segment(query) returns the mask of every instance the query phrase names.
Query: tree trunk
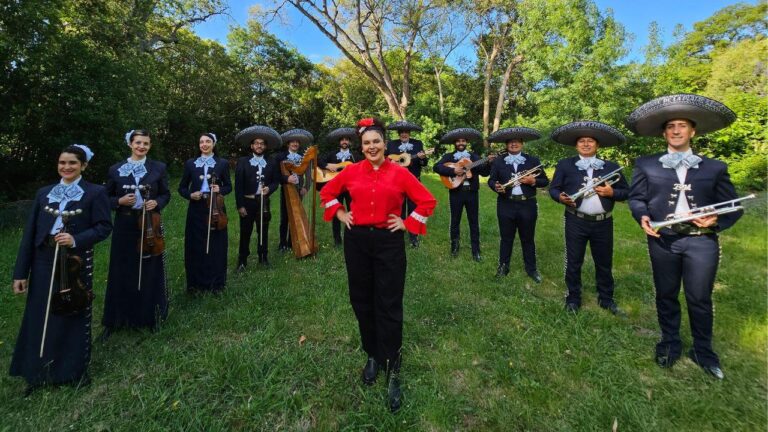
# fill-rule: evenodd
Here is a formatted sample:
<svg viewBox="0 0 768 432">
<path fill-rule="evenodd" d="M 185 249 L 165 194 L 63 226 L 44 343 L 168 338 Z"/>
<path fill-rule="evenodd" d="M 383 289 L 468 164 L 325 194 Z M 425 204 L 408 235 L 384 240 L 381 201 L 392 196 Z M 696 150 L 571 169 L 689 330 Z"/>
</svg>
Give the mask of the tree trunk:
<svg viewBox="0 0 768 432">
<path fill-rule="evenodd" d="M 441 71 L 442 67 L 438 69 L 437 65 L 433 65 L 434 69 L 437 83 L 439 100 L 439 108 L 440 114 L 441 124 L 444 124 L 444 98 L 441 79 Z"/>
<path fill-rule="evenodd" d="M 498 131 L 500 124 L 500 119 L 503 112 L 506 93 L 512 70 L 513 70 L 515 65 L 519 62 L 519 56 L 510 60 L 510 61 L 506 69 L 500 86 L 498 92 L 498 96 L 495 113 L 492 132 Z"/>
<path fill-rule="evenodd" d="M 499 51 L 499 45 L 497 41 L 494 41 L 491 53 L 486 58 L 486 62 L 484 74 L 485 75 L 483 106 L 483 128 L 484 144 L 487 148 L 487 137 L 489 133 L 490 102 L 491 84 L 494 63 Z"/>
</svg>

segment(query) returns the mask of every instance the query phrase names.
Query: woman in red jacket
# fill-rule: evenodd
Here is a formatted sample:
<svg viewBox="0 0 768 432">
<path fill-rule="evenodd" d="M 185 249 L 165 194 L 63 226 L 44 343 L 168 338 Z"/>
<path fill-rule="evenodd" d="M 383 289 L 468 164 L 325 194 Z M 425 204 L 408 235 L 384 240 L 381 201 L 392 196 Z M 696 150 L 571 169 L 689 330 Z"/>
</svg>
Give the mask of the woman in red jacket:
<svg viewBox="0 0 768 432">
<path fill-rule="evenodd" d="M 406 267 L 405 245 L 401 230 L 422 236 L 426 231 L 426 222 L 436 206 L 436 199 L 409 171 L 385 158 L 386 143 L 383 123 L 379 119 L 368 118 L 358 121 L 358 130 L 365 159 L 346 168 L 323 188 L 320 194 L 325 209 L 324 220 L 329 221 L 336 217 L 347 227 L 344 237 L 344 252 L 347 269 L 350 300 L 358 321 L 363 347 L 369 357 L 362 373 L 362 381 L 369 386 L 375 382 L 379 367 L 385 367 L 388 380 L 388 403 L 392 412 L 399 410 L 401 398 L 399 375 L 401 361 L 400 352 L 402 344 L 403 301 Z M 404 220 L 399 215 L 406 196 L 416 204 L 414 211 Z M 349 212 L 339 201 L 338 197 L 346 191 L 352 198 Z"/>
</svg>

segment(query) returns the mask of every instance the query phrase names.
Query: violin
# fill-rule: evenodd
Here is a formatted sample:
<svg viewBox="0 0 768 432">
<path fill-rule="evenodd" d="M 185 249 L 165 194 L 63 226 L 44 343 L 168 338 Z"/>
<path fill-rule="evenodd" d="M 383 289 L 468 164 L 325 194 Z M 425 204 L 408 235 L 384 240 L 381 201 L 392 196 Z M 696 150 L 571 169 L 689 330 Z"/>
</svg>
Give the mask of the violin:
<svg viewBox="0 0 768 432">
<path fill-rule="evenodd" d="M 59 285 L 59 290 L 51 295 L 51 312 L 60 316 L 74 316 L 86 310 L 91 304 L 94 296 L 92 291 L 87 289 L 81 278 L 81 273 L 83 266 L 83 261 L 80 256 L 70 253 L 66 247 L 60 247 L 58 255 L 54 264 L 56 267 L 55 271 L 58 277 Z M 59 233 L 66 233 L 68 229 L 68 222 L 71 217 L 82 213 L 82 209 L 60 212 L 46 207 L 46 211 L 62 217 L 63 227 Z"/>
<path fill-rule="evenodd" d="M 203 195 L 206 205 L 209 210 L 209 215 L 208 224 L 210 230 L 223 230 L 227 228 L 228 221 L 224 204 L 224 197 L 220 194 L 212 191 Z M 213 186 L 218 184 L 218 178 L 215 173 L 211 173 L 211 178 L 210 185 Z"/>
<path fill-rule="evenodd" d="M 146 211 L 146 198 L 143 194 L 149 195 L 150 185 L 143 185 L 137 188 L 139 192 L 145 200 L 145 205 L 142 210 L 141 217 L 137 219 L 137 224 L 141 232 L 140 238 L 138 239 L 137 246 L 139 254 L 143 257 L 160 255 L 165 251 L 164 235 L 162 229 L 162 221 L 160 213 L 156 210 Z"/>
</svg>

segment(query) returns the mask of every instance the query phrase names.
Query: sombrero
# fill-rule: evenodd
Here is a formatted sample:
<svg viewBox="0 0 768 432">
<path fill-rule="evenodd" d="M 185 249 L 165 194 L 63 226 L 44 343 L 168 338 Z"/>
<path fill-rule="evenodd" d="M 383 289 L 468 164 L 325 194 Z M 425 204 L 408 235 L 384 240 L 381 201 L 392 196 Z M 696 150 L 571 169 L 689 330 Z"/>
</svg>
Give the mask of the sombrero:
<svg viewBox="0 0 768 432">
<path fill-rule="evenodd" d="M 303 129 L 292 129 L 283 133 L 281 136 L 283 143 L 287 143 L 291 141 L 298 141 L 302 145 L 307 145 L 315 140 L 314 139 L 313 135 L 309 132 Z"/>
<path fill-rule="evenodd" d="M 505 143 L 511 140 L 532 141 L 541 138 L 541 134 L 534 129 L 525 127 L 511 127 L 509 128 L 501 129 L 489 135 L 488 142 Z"/>
<path fill-rule="evenodd" d="M 407 132 L 416 131 L 423 131 L 422 127 L 414 123 L 404 120 L 400 120 L 389 124 L 386 128 L 389 130 L 402 131 L 409 131 Z"/>
<path fill-rule="evenodd" d="M 609 147 L 618 145 L 625 142 L 625 137 L 620 131 L 606 124 L 595 121 L 588 121 L 582 120 L 569 123 L 556 128 L 551 135 L 551 139 L 561 144 L 574 146 L 579 138 L 584 137 L 591 137 L 598 141 L 599 147 Z"/>
<path fill-rule="evenodd" d="M 459 139 L 464 139 L 470 142 L 477 142 L 482 141 L 482 133 L 475 129 L 471 128 L 458 128 L 448 132 L 440 139 L 440 143 L 445 144 L 453 144 Z"/>
<path fill-rule="evenodd" d="M 254 125 L 242 130 L 236 135 L 235 140 L 238 145 L 244 146 L 248 147 L 254 139 L 259 138 L 264 140 L 268 148 L 273 150 L 278 148 L 282 145 L 282 140 L 279 134 L 273 129 L 267 126 L 261 125 Z"/>
<path fill-rule="evenodd" d="M 626 121 L 627 128 L 636 134 L 642 136 L 660 136 L 666 123 L 671 120 L 678 119 L 686 119 L 694 123 L 695 131 L 700 134 L 711 132 L 727 127 L 736 120 L 736 113 L 720 102 L 706 97 L 693 94 L 675 94 L 660 97 L 645 103 L 633 111 L 628 117 Z"/>
<path fill-rule="evenodd" d="M 353 142 L 357 137 L 357 131 L 353 128 L 343 127 L 345 128 L 338 128 L 333 130 L 326 135 L 326 140 L 332 142 L 336 143 L 343 138 L 348 138 Z"/>
</svg>

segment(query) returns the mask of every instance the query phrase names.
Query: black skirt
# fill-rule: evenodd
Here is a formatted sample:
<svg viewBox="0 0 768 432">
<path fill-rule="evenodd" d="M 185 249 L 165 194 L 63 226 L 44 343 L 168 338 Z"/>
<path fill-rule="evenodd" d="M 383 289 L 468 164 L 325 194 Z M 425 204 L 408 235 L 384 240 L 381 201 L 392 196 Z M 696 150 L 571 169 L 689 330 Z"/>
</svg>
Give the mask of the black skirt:
<svg viewBox="0 0 768 432">
<path fill-rule="evenodd" d="M 44 349 L 42 359 L 40 351 L 54 255 L 54 248 L 49 246 L 40 246 L 35 249 L 28 290 L 26 305 L 10 368 L 10 376 L 23 376 L 29 385 L 37 386 L 43 384 L 71 383 L 80 380 L 86 372 L 90 360 L 91 340 L 91 306 L 85 311 L 74 316 L 58 316 L 50 312 L 46 332 Z M 71 249 L 70 253 L 78 254 L 83 261 L 80 277 L 87 289 L 92 290 L 93 254 L 92 249 L 86 250 Z M 58 286 L 58 276 L 53 288 L 55 293 Z"/>
<path fill-rule="evenodd" d="M 226 283 L 228 236 L 227 229 L 210 231 L 210 243 L 206 254 L 206 247 L 208 232 L 208 225 L 209 207 L 205 204 L 205 200 L 189 201 L 186 221 L 185 238 L 185 265 L 187 281 L 187 289 L 212 290 L 222 290 Z"/>
<path fill-rule="evenodd" d="M 140 234 L 136 214 L 118 211 L 115 218 L 111 244 L 110 261 L 102 324 L 106 327 L 114 328 L 125 327 L 137 328 L 144 327 L 154 329 L 168 316 L 168 306 L 167 278 L 165 271 L 165 252 L 161 255 L 143 258 L 141 266 L 141 284 L 139 288 L 139 260 L 138 245 Z"/>
</svg>

